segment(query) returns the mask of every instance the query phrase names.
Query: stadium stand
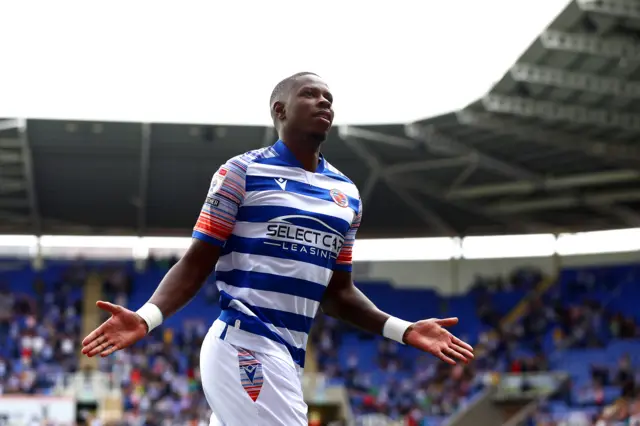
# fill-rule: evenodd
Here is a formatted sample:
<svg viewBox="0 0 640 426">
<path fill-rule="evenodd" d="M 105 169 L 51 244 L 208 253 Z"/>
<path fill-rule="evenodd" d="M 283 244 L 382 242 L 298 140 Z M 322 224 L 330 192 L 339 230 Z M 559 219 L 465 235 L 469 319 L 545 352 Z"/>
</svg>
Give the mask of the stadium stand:
<svg viewBox="0 0 640 426">
<path fill-rule="evenodd" d="M 418 354 L 414 349 L 349 329 L 328 316 L 321 316 L 318 321 L 315 337 L 315 345 L 321 371 L 344 384 L 350 392 L 352 406 L 356 414 L 383 413 L 394 419 L 408 417 L 414 425 L 426 421 L 430 424 L 439 424 L 448 416 L 456 411 L 482 387 L 478 373 L 489 370 L 494 362 L 491 358 L 494 352 L 489 348 L 470 366 L 459 365 L 451 369 L 433 358 Z M 540 273 L 523 270 L 506 279 L 502 277 L 478 278 L 470 292 L 462 296 L 443 297 L 430 290 L 401 290 L 392 288 L 388 283 L 364 283 L 359 286 L 371 299 L 388 312 L 416 320 L 431 316 L 445 317 L 458 316 L 461 322 L 455 331 L 465 340 L 474 343 L 479 354 L 483 349 L 483 344 L 489 344 L 488 332 L 497 326 L 501 318 L 513 308 L 541 279 Z"/>
<path fill-rule="evenodd" d="M 544 324 L 534 331 L 536 338 L 542 342 L 544 352 L 550 354 L 550 367 L 555 370 L 568 372 L 571 385 L 563 392 L 546 402 L 531 420 L 530 424 L 558 425 L 563 424 L 581 425 L 634 424 L 640 420 L 640 405 L 638 401 L 638 393 L 640 357 L 640 316 L 635 305 L 640 295 L 640 266 L 627 266 L 563 271 L 558 284 L 546 297 L 542 308 L 532 309 L 529 315 L 535 320 L 544 317 Z"/>
<path fill-rule="evenodd" d="M 378 413 L 410 425 L 444 425 L 486 389 L 495 373 L 527 374 L 548 371 L 566 372 L 570 380 L 538 403 L 522 425 L 613 424 L 607 420 L 626 421 L 640 415 L 637 391 L 640 351 L 637 304 L 640 275 L 639 265 L 562 270 L 557 283 L 540 296 L 535 291 L 545 279 L 539 271 L 530 268 L 517 270 L 508 277 L 478 277 L 465 295 L 446 297 L 434 291 L 394 288 L 387 282 L 360 283 L 360 288 L 385 310 L 402 313 L 409 319 L 437 316 L 459 315 L 461 322 L 454 332 L 474 343 L 478 357 L 471 365 L 450 367 L 406 347 L 367 335 L 320 314 L 311 337 L 318 370 L 326 376 L 328 386 L 345 386 L 355 418 Z M 0 371 L 1 395 L 62 395 L 71 374 L 83 368 L 77 357 L 84 313 L 83 296 L 93 276 L 101 283 L 103 296 L 133 308 L 146 300 L 173 261 L 153 261 L 141 272 L 130 262 L 51 262 L 39 272 L 25 262 L 18 263 L 1 274 Z M 99 367 L 122 391 L 120 425 L 207 424 L 209 411 L 201 391 L 198 374 L 199 346 L 211 320 L 219 311 L 215 287 L 211 281 L 192 303 L 136 347 L 100 361 Z M 517 321 L 504 321 L 515 308 L 524 303 L 527 308 Z M 93 418 L 90 409 L 77 412 L 87 420 Z"/>
<path fill-rule="evenodd" d="M 81 326 L 83 285 L 86 278 L 86 270 L 82 264 L 67 265 L 54 263 L 40 274 L 29 268 L 1 273 L 0 278 L 0 376 L 2 380 L 0 387 L 0 394 L 38 394 L 51 395 L 66 373 L 76 370 L 79 363 L 77 351 Z"/>
<path fill-rule="evenodd" d="M 54 262 L 38 274 L 26 264 L 17 270 L 3 273 L 3 304 L 11 314 L 4 317 L 2 324 L 3 394 L 32 394 L 53 395 L 69 373 L 76 371 L 78 366 L 77 350 L 81 327 L 83 285 L 91 274 L 99 274 L 105 297 L 128 306 L 137 306 L 146 300 L 171 263 L 152 263 L 144 273 L 137 273 L 130 264 L 113 264 L 89 265 L 79 262 L 72 263 Z M 340 327 L 330 317 L 320 317 L 315 340 L 319 369 L 348 388 L 356 413 L 381 412 L 396 418 L 408 415 L 420 422 L 425 415 L 441 418 L 451 413 L 479 387 L 473 369 L 458 367 L 452 371 L 425 357 L 417 359 L 414 351 Z M 202 295 L 137 347 L 101 361 L 100 369 L 118 377 L 123 390 L 123 406 L 126 424 L 135 424 L 143 417 L 149 424 L 169 417 L 177 422 L 208 419 L 208 410 L 198 383 L 199 346 L 211 320 L 219 311 L 214 285 L 208 285 Z M 496 319 L 513 307 L 539 278 L 536 274 L 517 274 L 505 283 L 511 288 L 506 290 L 489 288 L 506 284 L 500 280 L 479 280 L 467 296 L 444 298 L 430 290 L 396 290 L 387 283 L 368 283 L 361 286 L 372 299 L 391 312 L 403 310 L 409 319 L 423 318 L 437 305 L 442 315 L 460 311 L 463 327 L 458 331 L 464 336 L 485 335 Z M 435 389 L 443 386 L 450 392 L 446 397 L 425 406 Z M 406 393 L 425 383 L 433 385 L 416 399 L 407 397 Z M 489 364 L 480 362 L 476 368 L 488 368 Z M 404 393 L 395 393 L 396 384 L 400 385 Z M 410 378 L 418 372 L 417 383 Z"/>
</svg>

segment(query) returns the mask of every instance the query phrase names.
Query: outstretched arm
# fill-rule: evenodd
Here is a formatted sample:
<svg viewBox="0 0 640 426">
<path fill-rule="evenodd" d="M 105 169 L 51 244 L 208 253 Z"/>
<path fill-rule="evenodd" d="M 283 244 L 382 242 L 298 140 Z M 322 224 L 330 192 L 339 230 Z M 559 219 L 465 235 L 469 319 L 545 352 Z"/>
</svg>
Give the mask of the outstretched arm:
<svg viewBox="0 0 640 426">
<path fill-rule="evenodd" d="M 188 304 L 202 287 L 206 279 L 212 272 L 219 258 L 221 247 L 194 238 L 190 246 L 184 255 L 168 272 L 162 280 L 148 302 L 157 307 L 162 314 L 163 319 L 174 314 Z"/>
<path fill-rule="evenodd" d="M 175 264 L 165 276 L 148 302 L 139 310 L 135 312 L 118 305 L 102 301 L 97 301 L 97 307 L 111 314 L 110 318 L 91 333 L 83 341 L 82 353 L 90 357 L 100 354 L 103 358 L 118 350 L 128 347 L 144 337 L 150 330 L 159 325 L 162 321 L 182 308 L 194 297 L 201 288 L 207 276 L 211 273 L 220 253 L 220 248 L 196 239 L 194 239 L 184 256 Z"/>
<path fill-rule="evenodd" d="M 457 324 L 458 318 L 436 319 L 429 319 L 411 323 L 392 316 L 378 309 L 354 284 L 350 272 L 336 271 L 333 276 L 325 294 L 321 307 L 325 313 L 361 329 L 411 346 L 434 355 L 446 362 L 453 365 L 458 360 L 466 363 L 473 359 L 473 348 L 449 332 L 445 328 Z"/>
<path fill-rule="evenodd" d="M 99 355 L 106 356 L 117 350 L 128 347 L 144 337 L 148 332 L 161 324 L 163 320 L 174 314 L 183 307 L 195 296 L 215 267 L 221 252 L 221 248 L 229 237 L 234 226 L 238 209 L 244 198 L 244 184 L 246 165 L 237 156 L 221 167 L 213 177 L 206 199 L 193 232 L 193 240 L 185 255 L 167 273 L 148 302 L 135 313 L 123 307 L 100 301 L 96 305 L 111 314 L 110 318 L 84 339 L 82 353 L 91 356 Z"/>
<path fill-rule="evenodd" d="M 325 293 L 321 306 L 323 312 L 328 315 L 341 320 L 370 333 L 375 334 L 382 335 L 384 324 L 391 316 L 376 307 L 374 303 L 357 288 L 352 282 L 351 272 L 341 271 L 334 271 L 332 278 Z"/>
<path fill-rule="evenodd" d="M 146 322 L 150 330 L 159 325 L 162 320 L 172 315 L 187 304 L 195 296 L 215 267 L 221 252 L 221 248 L 232 233 L 239 207 L 244 198 L 246 165 L 239 159 L 235 158 L 230 160 L 218 170 L 212 178 L 208 193 L 193 231 L 193 242 L 184 256 L 166 275 L 148 302 L 137 312 Z"/>
<path fill-rule="evenodd" d="M 327 314 L 361 329 L 417 348 L 430 353 L 450 364 L 456 364 L 455 359 L 467 362 L 473 358 L 473 348 L 469 345 L 451 334 L 444 328 L 457 324 L 458 318 L 421 320 L 414 324 L 392 316 L 378 309 L 354 284 L 352 277 L 352 250 L 355 239 L 355 235 L 359 227 L 362 215 L 362 203 L 354 220 L 339 254 L 334 271 L 321 305 L 322 310 Z"/>
</svg>

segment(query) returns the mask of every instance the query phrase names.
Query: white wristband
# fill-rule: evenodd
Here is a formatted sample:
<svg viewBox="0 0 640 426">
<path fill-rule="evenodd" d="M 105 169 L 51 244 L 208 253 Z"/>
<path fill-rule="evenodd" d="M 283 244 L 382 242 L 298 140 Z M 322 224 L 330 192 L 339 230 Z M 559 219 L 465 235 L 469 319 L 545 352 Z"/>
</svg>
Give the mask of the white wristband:
<svg viewBox="0 0 640 426">
<path fill-rule="evenodd" d="M 404 334 L 408 328 L 412 323 L 401 319 L 396 317 L 390 316 L 384 325 L 382 333 L 384 337 L 398 342 L 404 345 L 403 338 Z"/>
<path fill-rule="evenodd" d="M 136 313 L 147 323 L 148 327 L 148 332 L 150 332 L 155 328 L 161 325 L 163 321 L 163 315 L 159 308 L 155 305 L 151 303 L 145 303 Z"/>
</svg>

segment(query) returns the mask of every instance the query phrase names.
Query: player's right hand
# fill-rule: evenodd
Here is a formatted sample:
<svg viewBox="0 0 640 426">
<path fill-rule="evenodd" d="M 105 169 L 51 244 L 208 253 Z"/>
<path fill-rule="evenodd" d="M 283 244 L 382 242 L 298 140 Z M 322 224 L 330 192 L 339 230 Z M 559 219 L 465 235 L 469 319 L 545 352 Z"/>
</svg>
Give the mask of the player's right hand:
<svg viewBox="0 0 640 426">
<path fill-rule="evenodd" d="M 92 357 L 99 354 L 100 356 L 105 357 L 116 351 L 130 346 L 145 337 L 148 331 L 148 327 L 145 321 L 136 313 L 121 306 L 101 301 L 96 302 L 97 307 L 111 314 L 111 317 L 86 337 L 82 343 L 82 354 Z"/>
</svg>

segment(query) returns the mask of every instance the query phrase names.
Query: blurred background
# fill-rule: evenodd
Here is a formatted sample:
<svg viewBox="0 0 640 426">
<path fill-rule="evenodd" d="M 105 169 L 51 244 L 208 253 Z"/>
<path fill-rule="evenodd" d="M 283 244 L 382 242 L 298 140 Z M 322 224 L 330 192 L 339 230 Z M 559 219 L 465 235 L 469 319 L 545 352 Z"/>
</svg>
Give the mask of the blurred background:
<svg viewBox="0 0 640 426">
<path fill-rule="evenodd" d="M 366 211 L 354 251 L 356 283 L 381 309 L 408 320 L 453 316 L 461 318 L 453 332 L 476 347 L 476 360 L 469 365 L 451 367 L 406 347 L 362 333 L 319 314 L 310 342 L 303 384 L 310 425 L 505 426 L 640 425 L 640 188 L 640 3 L 636 0 L 470 2 L 451 0 L 440 15 L 408 13 L 411 5 L 371 6 L 380 16 L 405 14 L 414 25 L 427 18 L 431 50 L 383 43 L 387 33 L 377 34 L 376 52 L 402 52 L 409 64 L 390 66 L 401 58 L 390 56 L 372 75 L 359 73 L 358 66 L 373 66 L 366 54 L 350 63 L 340 62 L 333 69 L 301 50 L 301 64 L 312 66 L 345 96 L 345 110 L 323 148 L 324 155 L 359 186 Z M 80 340 L 103 320 L 94 301 L 104 299 L 136 309 L 147 300 L 165 273 L 184 251 L 214 170 L 231 156 L 272 144 L 278 137 L 268 123 L 266 98 L 276 81 L 301 69 L 295 61 L 280 69 L 259 61 L 225 69 L 247 80 L 236 83 L 210 77 L 199 92 L 195 80 L 215 68 L 180 65 L 195 77 L 181 75 L 180 88 L 201 100 L 191 120 L 177 113 L 189 103 L 163 99 L 179 90 L 166 80 L 146 100 L 162 110 L 152 118 L 141 105 L 144 90 L 126 97 L 103 80 L 60 83 L 63 74 L 72 75 L 85 67 L 119 69 L 110 75 L 138 73 L 137 62 L 122 64 L 101 49 L 82 50 L 40 39 L 40 51 L 27 44 L 21 58 L 46 58 L 29 69 L 2 65 L 2 72 L 25 81 L 0 89 L 0 177 L 0 426 L 65 425 L 208 425 L 209 412 L 200 387 L 198 361 L 201 341 L 220 309 L 213 275 L 195 300 L 137 346 L 106 359 L 80 358 Z M 38 32 L 52 24 L 44 10 L 30 23 L 14 27 L 14 49 L 37 20 Z M 103 113 L 87 99 L 112 100 L 110 86 L 119 97 L 111 113 Z M 257 104 L 262 118 L 231 118 L 230 111 Z M 487 64 L 500 65 L 502 69 L 474 89 L 467 83 L 488 70 Z M 469 31 L 464 36 L 455 28 L 474 26 L 485 49 L 478 54 Z M 308 31 L 308 21 L 295 20 L 292 3 L 281 20 Z M 140 23 L 132 18 L 104 40 L 128 40 L 121 32 Z M 383 90 L 376 78 L 394 68 L 399 77 Z M 263 69 L 270 80 L 254 93 L 256 69 Z M 247 19 L 268 29 L 270 21 L 255 14 Z M 51 72 L 57 79 L 35 78 L 36 70 Z M 453 33 L 459 50 L 443 47 Z M 84 39 L 62 24 L 59 32 Z M 75 22 L 88 32 L 93 20 Z M 502 50 L 513 56 L 506 61 L 495 56 Z M 16 24 L 28 11 L 15 9 Z M 366 118 L 361 112 L 367 108 L 378 117 Z M 231 103 L 210 101 L 214 98 L 233 98 Z M 342 23 L 352 6 L 343 5 Z M 407 25 L 398 32 L 419 31 Z M 376 32 L 382 22 L 368 23 Z M 146 90 L 148 82 L 132 80 Z M 64 50 L 65 56 L 46 62 Z"/>
</svg>

